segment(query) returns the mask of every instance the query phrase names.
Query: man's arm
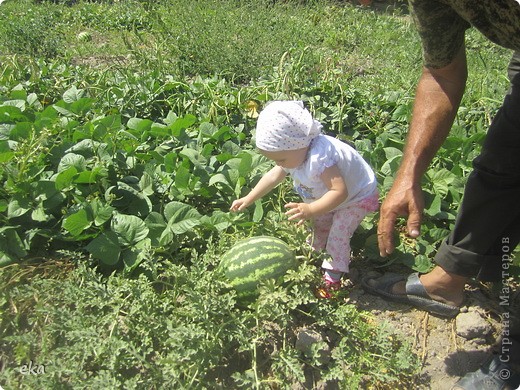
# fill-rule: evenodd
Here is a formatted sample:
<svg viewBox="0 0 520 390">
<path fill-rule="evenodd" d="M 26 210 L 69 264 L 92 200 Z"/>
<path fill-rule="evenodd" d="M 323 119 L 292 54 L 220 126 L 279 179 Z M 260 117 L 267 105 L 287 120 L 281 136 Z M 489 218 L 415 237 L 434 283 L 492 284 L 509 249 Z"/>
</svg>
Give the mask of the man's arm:
<svg viewBox="0 0 520 390">
<path fill-rule="evenodd" d="M 463 46 L 452 62 L 446 66 L 438 69 L 424 68 L 418 84 L 416 94 L 410 127 L 402 161 L 394 182 L 381 207 L 380 218 L 378 226 L 378 241 L 381 256 L 386 256 L 394 251 L 394 239 L 393 234 L 396 220 L 400 216 L 408 216 L 407 228 L 408 234 L 412 237 L 418 237 L 420 229 L 421 217 L 424 206 L 421 185 L 421 180 L 430 163 L 448 135 L 454 120 L 464 92 L 467 76 L 467 66 L 464 46 Z"/>
</svg>

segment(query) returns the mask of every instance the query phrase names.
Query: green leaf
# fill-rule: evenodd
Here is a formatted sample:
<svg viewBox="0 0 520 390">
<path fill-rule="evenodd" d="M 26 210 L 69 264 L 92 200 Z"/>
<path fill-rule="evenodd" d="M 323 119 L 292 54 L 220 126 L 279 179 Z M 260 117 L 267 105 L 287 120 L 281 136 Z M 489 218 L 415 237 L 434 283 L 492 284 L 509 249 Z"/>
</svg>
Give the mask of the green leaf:
<svg viewBox="0 0 520 390">
<path fill-rule="evenodd" d="M 73 153 L 81 155 L 87 158 L 91 157 L 97 154 L 100 149 L 106 149 L 106 144 L 100 142 L 89 138 L 80 141 L 76 143 L 65 151 L 67 153 Z"/>
<path fill-rule="evenodd" d="M 78 100 L 71 104 L 70 109 L 72 112 L 78 115 L 83 115 L 88 112 L 95 101 L 95 99 L 87 98 L 82 98 Z"/>
<path fill-rule="evenodd" d="M 47 106 L 42 112 L 38 112 L 36 115 L 37 120 L 42 121 L 47 120 L 45 121 L 49 121 L 53 120 L 58 117 L 58 113 L 57 112 L 54 108 L 53 106 Z"/>
<path fill-rule="evenodd" d="M 115 208 L 105 203 L 98 199 L 94 199 L 90 204 L 90 206 L 94 220 L 94 224 L 97 226 L 101 226 L 111 218 L 115 209 Z"/>
<path fill-rule="evenodd" d="M 456 175 L 444 168 L 439 170 L 435 169 L 430 169 L 427 173 L 428 178 L 429 178 L 433 185 L 433 189 L 434 193 L 438 194 L 441 196 L 445 196 L 448 192 L 451 184 L 458 179 Z"/>
<path fill-rule="evenodd" d="M 381 261 L 380 251 L 379 251 L 377 234 L 371 234 L 366 240 L 364 246 L 364 253 L 366 257 L 370 260 L 379 261 Z"/>
<path fill-rule="evenodd" d="M 75 236 L 79 236 L 81 233 L 92 225 L 92 221 L 89 217 L 88 213 L 86 209 L 81 209 L 75 213 L 70 215 L 64 219 L 63 224 L 63 228 L 68 231 L 71 235 Z"/>
<path fill-rule="evenodd" d="M 10 139 L 16 141 L 21 141 L 29 139 L 29 138 L 33 132 L 34 128 L 34 127 L 33 123 L 29 122 L 18 122 L 12 129 Z"/>
<path fill-rule="evenodd" d="M 67 117 L 70 117 L 76 115 L 68 108 L 62 107 L 62 105 L 66 105 L 67 104 L 63 102 L 63 100 L 57 102 L 53 107 L 57 112 Z"/>
<path fill-rule="evenodd" d="M 182 192 L 184 192 L 189 189 L 189 185 L 192 174 L 188 168 L 181 165 L 177 170 L 176 174 L 175 175 L 175 187 Z"/>
<path fill-rule="evenodd" d="M 213 136 L 217 130 L 217 127 L 213 124 L 209 122 L 204 122 L 200 124 L 199 129 L 200 134 L 201 134 L 207 137 L 204 138 L 209 138 Z"/>
<path fill-rule="evenodd" d="M 203 148 L 202 147 L 201 155 L 205 158 L 211 158 L 212 155 L 215 148 L 215 146 L 211 144 L 205 144 Z"/>
<path fill-rule="evenodd" d="M 121 257 L 125 265 L 125 271 L 130 272 L 134 270 L 141 262 L 147 258 L 147 254 L 150 253 L 151 245 L 151 241 L 148 237 L 138 243 L 134 247 L 126 249 L 122 252 Z"/>
<path fill-rule="evenodd" d="M 172 124 L 176 121 L 178 117 L 176 113 L 170 110 L 167 115 L 163 120 L 164 123 L 170 126 Z"/>
<path fill-rule="evenodd" d="M 45 209 L 43 206 L 43 202 L 40 202 L 37 207 L 33 210 L 31 214 L 31 218 L 35 221 L 40 222 L 45 222 L 50 220 L 51 216 L 47 214 L 46 215 Z"/>
<path fill-rule="evenodd" d="M 396 155 L 387 160 L 382 166 L 380 170 L 383 175 L 388 176 L 393 176 L 399 166 L 401 160 L 401 156 L 400 155 Z"/>
<path fill-rule="evenodd" d="M 73 188 L 72 186 L 73 180 L 76 175 L 78 172 L 77 168 L 74 166 L 69 166 L 68 168 L 58 173 L 55 180 L 55 186 L 57 190 L 64 190 Z"/>
<path fill-rule="evenodd" d="M 71 167 L 75 167 L 78 172 L 84 171 L 86 168 L 86 162 L 85 158 L 81 155 L 73 153 L 67 153 L 62 157 L 58 166 L 58 172 L 61 172 Z"/>
<path fill-rule="evenodd" d="M 164 156 L 164 160 L 165 168 L 166 172 L 170 173 L 174 172 L 177 166 L 177 154 L 172 152 L 170 152 Z"/>
<path fill-rule="evenodd" d="M 24 257 L 28 254 L 22 240 L 19 235 L 13 228 L 4 232 L 6 240 L 6 246 L 7 252 L 13 254 L 19 258 Z"/>
<path fill-rule="evenodd" d="M 393 147 L 386 147 L 382 149 L 384 150 L 386 159 L 388 160 L 392 159 L 396 157 L 401 157 L 403 153 L 402 151 L 397 148 Z"/>
<path fill-rule="evenodd" d="M 405 122 L 406 122 L 410 114 L 410 107 L 407 105 L 402 104 L 398 106 L 397 106 L 392 115 L 392 120 L 396 121 Z"/>
<path fill-rule="evenodd" d="M 127 123 L 127 127 L 132 130 L 136 130 L 138 132 L 143 133 L 150 130 L 153 123 L 153 121 L 146 119 L 134 118 L 130 118 Z"/>
<path fill-rule="evenodd" d="M 225 174 L 228 180 L 229 186 L 231 190 L 232 193 L 234 188 L 237 184 L 242 176 L 237 169 L 229 169 L 224 171 Z"/>
<path fill-rule="evenodd" d="M 105 117 L 98 119 L 92 122 L 94 126 L 94 130 L 92 134 L 92 137 L 97 140 L 103 140 L 107 134 L 114 134 L 121 129 L 122 125 L 121 116 L 119 115 L 110 115 Z"/>
<path fill-rule="evenodd" d="M 26 98 L 27 103 L 32 106 L 33 105 L 34 105 L 40 109 L 42 107 L 40 102 L 36 93 L 30 93 Z"/>
<path fill-rule="evenodd" d="M 168 130 L 168 127 L 164 125 L 156 123 L 153 123 L 149 131 L 148 130 L 148 135 L 158 138 L 165 137 L 170 137 L 170 134 Z"/>
<path fill-rule="evenodd" d="M 444 239 L 445 238 L 450 234 L 450 230 L 443 228 L 430 228 L 427 233 L 429 237 L 430 237 L 432 242 L 437 242 Z"/>
<path fill-rule="evenodd" d="M 18 259 L 13 255 L 6 252 L 8 251 L 6 251 L 1 248 L 0 249 L 0 268 L 15 263 Z"/>
<path fill-rule="evenodd" d="M 153 206 L 149 197 L 141 193 L 137 190 L 123 182 L 118 182 L 116 186 L 109 187 L 105 194 L 105 199 L 115 207 L 120 210 L 126 210 L 128 214 L 131 214 L 144 217 L 152 211 Z"/>
<path fill-rule="evenodd" d="M 219 130 L 212 135 L 212 138 L 219 141 L 230 139 L 232 136 L 232 129 L 228 126 L 222 126 Z"/>
<path fill-rule="evenodd" d="M 10 92 L 9 97 L 12 99 L 16 99 L 25 101 L 27 98 L 27 93 L 23 88 L 21 85 L 18 85 Z"/>
<path fill-rule="evenodd" d="M 3 106 L 9 106 L 18 107 L 20 110 L 25 111 L 25 98 L 24 100 L 20 99 L 14 99 L 12 100 L 7 100 L 2 103 Z"/>
<path fill-rule="evenodd" d="M 84 92 L 85 91 L 81 89 L 77 89 L 76 86 L 73 86 L 63 93 L 63 101 L 70 104 L 75 102 L 79 100 L 83 96 Z"/>
<path fill-rule="evenodd" d="M 148 236 L 151 240 L 154 246 L 159 245 L 160 238 L 167 226 L 167 224 L 163 216 L 156 212 L 151 212 L 145 219 L 145 223 L 149 230 Z"/>
<path fill-rule="evenodd" d="M 121 243 L 125 245 L 132 245 L 146 238 L 149 232 L 149 230 L 144 221 L 140 218 L 136 216 L 117 213 L 113 216 L 111 223 L 111 228 L 113 232 L 117 234 Z"/>
<path fill-rule="evenodd" d="M 7 215 L 8 219 L 19 217 L 23 215 L 28 212 L 31 208 L 30 202 L 26 197 L 22 197 L 19 195 L 15 195 L 8 204 Z"/>
<path fill-rule="evenodd" d="M 66 200 L 66 196 L 56 188 L 56 184 L 55 181 L 49 180 L 39 180 L 34 186 L 34 193 L 38 194 L 34 200 L 43 200 L 43 207 L 47 210 L 48 214 L 51 210 L 53 211 L 57 211 L 57 209 L 63 206 Z"/>
<path fill-rule="evenodd" d="M 201 215 L 197 210 L 189 205 L 179 202 L 170 202 L 165 207 L 164 214 L 168 223 L 168 229 L 175 234 L 182 234 L 200 224 Z"/>
<path fill-rule="evenodd" d="M 430 259 L 425 255 L 421 255 L 413 256 L 409 255 L 402 258 L 402 262 L 403 264 L 420 273 L 426 273 L 430 271 L 432 267 L 432 263 Z"/>
<path fill-rule="evenodd" d="M 15 155 L 15 153 L 13 152 L 0 152 L 0 163 L 6 163 L 13 159 L 13 158 Z"/>
<path fill-rule="evenodd" d="M 173 242 L 175 235 L 171 229 L 167 228 L 161 233 L 161 234 L 158 241 L 160 246 L 167 246 L 171 244 Z"/>
<path fill-rule="evenodd" d="M 11 149 L 9 142 L 11 141 L 4 140 L 0 140 L 0 163 L 4 163 L 7 162 L 12 159 L 15 154 Z"/>
<path fill-rule="evenodd" d="M 140 251 L 133 248 L 130 248 L 123 250 L 121 254 L 121 259 L 122 259 L 125 266 L 125 271 L 130 272 L 138 266 L 139 264 L 143 259 L 143 258 Z"/>
<path fill-rule="evenodd" d="M 218 231 L 224 231 L 233 224 L 233 215 L 229 212 L 225 212 L 217 210 L 210 216 L 202 216 L 200 222 L 205 226 L 211 229 L 214 229 Z"/>
<path fill-rule="evenodd" d="M 252 164 L 253 160 L 251 154 L 247 153 L 241 153 L 240 156 L 240 163 L 238 167 L 238 170 L 241 177 L 247 177 L 251 171 L 252 169 Z"/>
<path fill-rule="evenodd" d="M 434 216 L 440 213 L 441 211 L 442 200 L 440 196 L 436 195 L 435 195 L 432 200 L 430 204 L 425 206 L 425 213 L 430 216 Z"/>
<path fill-rule="evenodd" d="M 74 183 L 81 184 L 92 184 L 96 183 L 103 177 L 107 177 L 107 170 L 103 167 L 94 167 L 91 171 L 87 170 L 79 173 L 73 180 Z"/>
<path fill-rule="evenodd" d="M 119 260 L 121 249 L 118 242 L 118 236 L 114 232 L 108 231 L 103 233 L 90 242 L 86 247 L 86 250 L 95 258 L 101 260 L 104 264 L 108 265 L 112 265 L 116 264 Z"/>
<path fill-rule="evenodd" d="M 255 200 L 255 204 L 253 216 L 253 221 L 255 222 L 259 222 L 262 220 L 264 213 L 263 206 L 261 201 L 260 199 L 256 201 Z"/>
<path fill-rule="evenodd" d="M 227 177 L 225 175 L 221 173 L 218 173 L 211 176 L 210 179 L 208 183 L 209 186 L 212 186 L 216 184 L 223 184 L 226 186 L 230 187 L 230 184 Z"/>
<path fill-rule="evenodd" d="M 194 115 L 188 114 L 187 115 L 181 118 L 177 118 L 170 127 L 172 134 L 176 137 L 180 136 L 181 132 L 181 130 L 186 129 L 193 125 L 196 121 L 197 119 Z"/>
<path fill-rule="evenodd" d="M 154 194 L 153 183 L 153 179 L 151 175 L 147 172 L 144 172 L 139 182 L 140 190 L 141 188 L 142 193 L 148 196 L 150 196 Z"/>
<path fill-rule="evenodd" d="M 207 164 L 207 159 L 195 149 L 187 148 L 185 148 L 178 154 L 189 159 L 196 167 L 200 167 L 204 168 Z"/>
<path fill-rule="evenodd" d="M 27 116 L 24 115 L 20 109 L 20 108 L 12 106 L 6 105 L 4 106 L 0 106 L 0 123 L 15 123 L 21 121 L 26 121 L 28 120 Z"/>
</svg>

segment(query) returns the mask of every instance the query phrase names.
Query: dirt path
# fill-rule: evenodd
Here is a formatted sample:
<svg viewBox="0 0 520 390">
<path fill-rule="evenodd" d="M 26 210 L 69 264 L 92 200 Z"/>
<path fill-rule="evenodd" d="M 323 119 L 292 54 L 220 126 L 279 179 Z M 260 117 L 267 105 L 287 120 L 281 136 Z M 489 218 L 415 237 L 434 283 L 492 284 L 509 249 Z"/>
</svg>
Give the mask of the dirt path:
<svg viewBox="0 0 520 390">
<path fill-rule="evenodd" d="M 508 318 L 520 312 L 519 288 L 504 290 L 494 290 L 488 286 L 476 283 L 467 287 L 465 304 L 458 316 L 452 319 L 444 319 L 413 308 L 408 305 L 390 302 L 384 299 L 364 292 L 359 283 L 356 282 L 348 298 L 349 303 L 356 304 L 359 308 L 372 312 L 378 321 L 388 323 L 412 342 L 414 349 L 423 363 L 423 371 L 416 381 L 416 389 L 449 390 L 461 376 L 468 372 L 476 370 L 490 355 L 493 350 L 499 350 L 500 346 L 496 341 L 509 324 Z"/>
</svg>

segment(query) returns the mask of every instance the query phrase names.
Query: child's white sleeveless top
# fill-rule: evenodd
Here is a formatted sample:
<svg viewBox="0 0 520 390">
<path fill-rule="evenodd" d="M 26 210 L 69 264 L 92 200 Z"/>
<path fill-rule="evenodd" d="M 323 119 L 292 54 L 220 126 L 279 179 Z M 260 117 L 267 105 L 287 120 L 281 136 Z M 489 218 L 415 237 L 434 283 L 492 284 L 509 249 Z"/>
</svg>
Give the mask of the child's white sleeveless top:
<svg viewBox="0 0 520 390">
<path fill-rule="evenodd" d="M 343 208 L 351 204 L 359 201 L 373 194 L 377 187 L 377 183 L 374 172 L 368 164 L 358 152 L 349 145 L 335 138 L 321 134 L 313 139 L 309 147 L 307 158 L 303 164 L 294 169 L 284 169 L 292 177 L 295 189 L 302 198 L 304 202 L 309 203 L 323 196 L 328 190 L 320 177 L 324 170 L 336 164 L 341 172 L 347 188 L 348 196 L 346 200 L 335 209 Z"/>
</svg>

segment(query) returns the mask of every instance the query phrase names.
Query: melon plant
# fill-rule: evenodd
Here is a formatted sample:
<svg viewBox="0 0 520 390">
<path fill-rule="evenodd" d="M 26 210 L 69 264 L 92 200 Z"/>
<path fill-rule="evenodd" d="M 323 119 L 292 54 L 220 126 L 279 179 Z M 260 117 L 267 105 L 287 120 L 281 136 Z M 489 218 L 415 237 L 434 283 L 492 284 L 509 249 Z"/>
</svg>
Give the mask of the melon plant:
<svg viewBox="0 0 520 390">
<path fill-rule="evenodd" d="M 295 254 L 285 242 L 279 238 L 268 236 L 257 236 L 242 240 L 237 243 L 223 255 L 219 268 L 231 285 L 237 292 L 238 299 L 242 301 L 247 301 L 257 296 L 257 288 L 260 282 L 269 279 L 273 279 L 279 281 L 288 270 L 297 268 L 297 262 Z"/>
</svg>

